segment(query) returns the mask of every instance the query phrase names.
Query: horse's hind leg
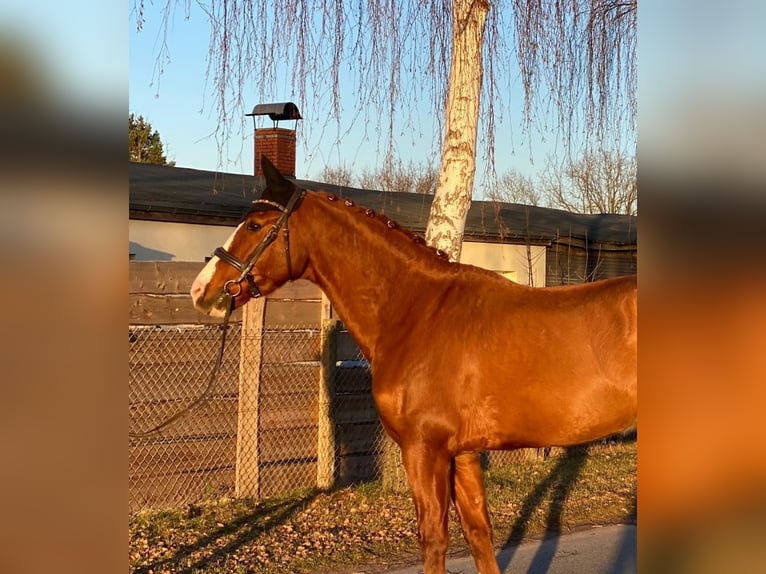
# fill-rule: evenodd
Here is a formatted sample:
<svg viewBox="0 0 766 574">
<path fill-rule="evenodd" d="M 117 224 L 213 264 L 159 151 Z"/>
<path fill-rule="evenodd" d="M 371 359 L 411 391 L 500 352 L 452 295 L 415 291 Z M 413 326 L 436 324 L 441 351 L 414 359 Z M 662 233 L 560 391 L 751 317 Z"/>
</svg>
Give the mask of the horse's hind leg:
<svg viewBox="0 0 766 574">
<path fill-rule="evenodd" d="M 403 461 L 414 500 L 418 527 L 418 535 L 424 567 L 424 574 L 444 574 L 446 553 L 448 542 L 448 531 L 447 527 L 450 493 L 450 459 L 446 453 L 419 444 L 417 445 L 403 445 L 402 453 Z"/>
<path fill-rule="evenodd" d="M 460 521 L 464 538 L 470 546 L 479 574 L 500 574 L 494 554 L 492 542 L 492 528 L 486 505 L 485 491 L 483 481 L 479 453 L 466 453 L 455 456 L 452 480 L 452 495 Z"/>
</svg>

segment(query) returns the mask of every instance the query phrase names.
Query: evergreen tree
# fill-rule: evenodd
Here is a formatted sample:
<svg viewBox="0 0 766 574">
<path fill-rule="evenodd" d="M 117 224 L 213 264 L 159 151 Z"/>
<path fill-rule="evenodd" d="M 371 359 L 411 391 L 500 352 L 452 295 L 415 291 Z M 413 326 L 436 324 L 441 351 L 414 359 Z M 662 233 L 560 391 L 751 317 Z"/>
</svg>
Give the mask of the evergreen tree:
<svg viewBox="0 0 766 574">
<path fill-rule="evenodd" d="M 137 118 L 133 113 L 129 113 L 129 161 L 148 164 L 175 166 L 175 161 L 168 162 L 164 152 L 163 145 L 158 131 L 152 129 L 152 125 L 140 115 Z"/>
</svg>

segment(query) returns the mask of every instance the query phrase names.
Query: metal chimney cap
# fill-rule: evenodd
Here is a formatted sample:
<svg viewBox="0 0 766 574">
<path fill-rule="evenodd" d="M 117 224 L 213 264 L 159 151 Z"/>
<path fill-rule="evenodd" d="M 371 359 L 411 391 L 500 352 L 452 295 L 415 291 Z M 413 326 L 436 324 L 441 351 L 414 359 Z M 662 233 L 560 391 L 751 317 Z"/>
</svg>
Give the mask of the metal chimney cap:
<svg viewBox="0 0 766 574">
<path fill-rule="evenodd" d="M 291 102 L 284 102 L 282 103 L 277 103 L 259 104 L 255 105 L 251 113 L 245 115 L 248 116 L 257 116 L 268 115 L 272 121 L 291 120 L 303 119 L 296 105 Z"/>
</svg>

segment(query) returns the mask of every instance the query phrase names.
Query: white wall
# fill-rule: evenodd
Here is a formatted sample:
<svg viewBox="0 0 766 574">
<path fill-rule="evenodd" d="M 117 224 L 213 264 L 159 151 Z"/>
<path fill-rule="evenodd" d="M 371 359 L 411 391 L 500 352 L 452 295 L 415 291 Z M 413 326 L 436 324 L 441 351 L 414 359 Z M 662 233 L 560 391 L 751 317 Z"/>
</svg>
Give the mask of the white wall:
<svg viewBox="0 0 766 574">
<path fill-rule="evenodd" d="M 234 230 L 235 226 L 221 226 L 136 220 L 129 220 L 129 252 L 133 255 L 132 260 L 196 261 L 201 262 L 211 255 L 215 248 L 222 245 Z"/>
<path fill-rule="evenodd" d="M 510 278 L 519 283 L 527 285 L 545 286 L 546 251 L 544 246 L 533 246 L 502 244 L 471 242 L 465 240 L 463 244 L 460 262 L 504 273 L 511 273 Z M 533 280 L 530 283 L 530 260 Z"/>
<path fill-rule="evenodd" d="M 222 226 L 135 220 L 129 220 L 129 249 L 133 260 L 195 261 L 202 262 L 211 255 L 215 248 L 222 245 L 233 231 L 235 226 Z M 465 241 L 462 248 L 461 262 L 508 274 L 511 279 L 523 284 L 529 284 L 529 264 L 527 247 L 522 245 L 494 244 Z M 530 246 L 530 252 L 534 285 L 542 287 L 545 283 L 545 248 L 541 246 Z"/>
</svg>

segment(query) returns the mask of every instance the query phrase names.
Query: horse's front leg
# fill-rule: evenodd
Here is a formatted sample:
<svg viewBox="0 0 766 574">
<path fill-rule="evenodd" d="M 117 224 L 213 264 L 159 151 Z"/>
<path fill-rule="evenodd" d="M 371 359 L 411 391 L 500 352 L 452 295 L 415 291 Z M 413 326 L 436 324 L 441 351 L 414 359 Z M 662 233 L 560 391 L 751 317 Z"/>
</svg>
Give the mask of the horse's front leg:
<svg viewBox="0 0 766 574">
<path fill-rule="evenodd" d="M 492 529 L 487 507 L 479 453 L 465 453 L 455 456 L 452 480 L 452 494 L 459 517 L 464 538 L 470 546 L 479 574 L 500 574 L 492 543 Z"/>
<path fill-rule="evenodd" d="M 418 529 L 418 536 L 424 568 L 424 574 L 445 574 L 445 560 L 448 541 L 448 515 L 450 495 L 450 458 L 447 452 L 421 444 L 413 445 L 403 445 L 402 452 L 403 461 L 414 500 Z"/>
</svg>

